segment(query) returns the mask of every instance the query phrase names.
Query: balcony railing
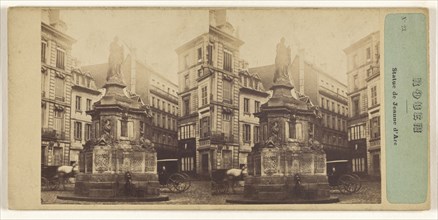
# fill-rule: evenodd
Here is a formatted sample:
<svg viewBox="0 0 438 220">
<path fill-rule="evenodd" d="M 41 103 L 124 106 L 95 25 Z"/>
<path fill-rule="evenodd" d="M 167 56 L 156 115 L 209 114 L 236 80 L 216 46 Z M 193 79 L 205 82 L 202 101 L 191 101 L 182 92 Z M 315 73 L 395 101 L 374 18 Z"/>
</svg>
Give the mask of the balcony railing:
<svg viewBox="0 0 438 220">
<path fill-rule="evenodd" d="M 56 95 L 55 100 L 64 102 L 65 101 L 65 97 L 61 97 L 57 96 Z"/>
<path fill-rule="evenodd" d="M 152 90 L 157 93 L 171 100 L 176 102 L 178 101 L 178 97 L 174 95 L 169 93 L 170 92 L 167 92 L 156 86 L 152 86 Z"/>
<path fill-rule="evenodd" d="M 41 135 L 42 133 L 42 138 L 53 139 L 65 139 L 65 132 L 54 130 L 56 129 L 50 128 L 42 128 Z"/>
<path fill-rule="evenodd" d="M 234 142 L 234 136 L 232 134 L 228 134 L 221 132 L 212 132 L 211 135 L 211 141 L 216 142 L 226 143 L 230 142 Z"/>
</svg>

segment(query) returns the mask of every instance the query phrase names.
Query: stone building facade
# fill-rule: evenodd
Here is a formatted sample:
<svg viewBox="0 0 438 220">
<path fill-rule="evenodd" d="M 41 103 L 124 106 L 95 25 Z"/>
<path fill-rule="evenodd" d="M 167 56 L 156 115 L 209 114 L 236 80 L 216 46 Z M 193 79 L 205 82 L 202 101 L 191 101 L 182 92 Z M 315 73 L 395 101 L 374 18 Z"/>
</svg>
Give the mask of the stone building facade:
<svg viewBox="0 0 438 220">
<path fill-rule="evenodd" d="M 259 113 L 261 105 L 267 102 L 268 98 L 270 95 L 264 88 L 260 78 L 257 74 L 250 73 L 247 69 L 242 69 L 244 70 L 239 71 L 240 87 L 239 104 L 239 145 L 239 166 L 248 165 L 247 159 L 248 155 L 252 150 L 255 144 L 259 143 L 261 139 L 260 125 L 259 118 L 254 115 L 255 113 Z"/>
<path fill-rule="evenodd" d="M 238 72 L 240 66 L 239 49 L 243 42 L 235 36 L 233 26 L 226 19 L 226 10 L 211 10 L 210 15 L 210 23 L 208 32 L 197 37 L 176 49 L 179 61 L 178 73 L 179 77 L 179 93 L 180 115 L 178 122 L 178 131 L 180 147 L 190 160 L 190 165 L 199 175 L 207 175 L 215 169 L 239 168 L 239 92 L 240 86 Z"/>
<path fill-rule="evenodd" d="M 71 108 L 71 132 L 70 163 L 75 163 L 79 161 L 79 154 L 86 142 L 91 139 L 92 125 L 91 116 L 85 112 L 91 110 L 95 102 L 99 100 L 101 93 L 97 88 L 94 82 L 94 80 L 90 73 L 86 72 L 82 72 L 81 69 L 76 68 L 71 71 L 72 77 Z"/>
<path fill-rule="evenodd" d="M 380 89 L 380 72 L 379 63 L 380 53 L 379 32 L 373 32 L 344 49 L 347 59 L 348 91 L 349 112 L 348 129 L 349 147 L 352 153 L 352 166 L 353 172 L 368 174 L 374 176 L 380 176 Z"/>
<path fill-rule="evenodd" d="M 68 165 L 70 161 L 69 153 L 70 153 L 70 137 L 71 93 L 72 83 L 71 68 L 71 52 L 72 46 L 75 41 L 73 38 L 65 34 L 66 29 L 66 25 L 60 18 L 59 10 L 46 10 L 42 10 L 41 35 L 41 116 L 41 164 L 46 165 Z"/>
</svg>

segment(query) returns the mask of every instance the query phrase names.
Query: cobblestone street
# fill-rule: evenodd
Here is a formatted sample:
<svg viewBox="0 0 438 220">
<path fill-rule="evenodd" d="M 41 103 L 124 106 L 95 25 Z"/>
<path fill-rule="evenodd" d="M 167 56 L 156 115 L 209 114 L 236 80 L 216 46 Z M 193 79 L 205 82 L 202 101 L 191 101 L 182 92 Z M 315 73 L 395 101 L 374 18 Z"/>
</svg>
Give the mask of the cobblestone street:
<svg viewBox="0 0 438 220">
<path fill-rule="evenodd" d="M 140 202 L 128 203 L 131 204 L 227 204 L 225 200 L 241 196 L 243 192 L 243 187 L 236 187 L 236 194 L 215 195 L 211 195 L 211 186 L 209 181 L 193 181 L 190 189 L 183 193 L 173 193 L 163 187 L 161 194 L 169 196 L 169 201 L 161 202 L 147 202 L 149 203 Z M 337 190 L 331 190 L 333 196 L 339 197 L 341 204 L 373 204 L 380 203 L 381 197 L 380 181 L 367 181 L 363 181 L 363 187 L 359 192 L 349 195 L 342 194 Z M 74 184 L 68 184 L 65 191 L 42 191 L 42 204 L 125 204 L 127 203 L 101 202 L 87 202 L 63 200 L 57 199 L 57 195 L 72 195 L 73 193 Z"/>
</svg>

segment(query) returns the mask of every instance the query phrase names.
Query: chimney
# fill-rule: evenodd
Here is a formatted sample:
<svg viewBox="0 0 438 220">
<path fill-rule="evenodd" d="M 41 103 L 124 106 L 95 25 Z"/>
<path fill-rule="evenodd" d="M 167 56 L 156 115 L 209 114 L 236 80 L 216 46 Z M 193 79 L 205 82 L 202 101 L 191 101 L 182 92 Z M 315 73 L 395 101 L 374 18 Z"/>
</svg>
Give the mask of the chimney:
<svg viewBox="0 0 438 220">
<path fill-rule="evenodd" d="M 305 56 L 305 50 L 303 49 L 299 49 L 298 56 L 299 54 L 299 93 L 303 95 L 304 95 L 304 74 Z"/>
<path fill-rule="evenodd" d="M 227 23 L 227 19 L 226 10 L 224 9 L 220 9 L 218 10 L 214 10 L 215 16 L 216 26 L 222 26 L 226 24 Z"/>
<path fill-rule="evenodd" d="M 137 60 L 136 55 L 136 49 L 134 48 L 128 48 L 130 49 L 131 57 L 131 74 L 130 85 L 130 89 L 132 93 L 136 93 L 136 64 Z"/>
<path fill-rule="evenodd" d="M 50 9 L 49 12 L 49 24 L 56 29 L 61 30 L 59 31 L 65 32 L 67 29 L 67 27 L 65 23 L 61 20 L 60 11 L 59 9 Z"/>
</svg>

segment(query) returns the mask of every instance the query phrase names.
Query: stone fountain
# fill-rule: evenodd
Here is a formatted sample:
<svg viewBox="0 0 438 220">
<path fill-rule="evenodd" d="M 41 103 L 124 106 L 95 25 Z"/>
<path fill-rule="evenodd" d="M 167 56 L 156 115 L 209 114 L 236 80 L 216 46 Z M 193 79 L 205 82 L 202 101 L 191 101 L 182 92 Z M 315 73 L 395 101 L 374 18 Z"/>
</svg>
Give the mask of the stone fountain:
<svg viewBox="0 0 438 220">
<path fill-rule="evenodd" d="M 86 112 L 92 116 L 92 140 L 88 141 L 80 154 L 79 163 L 80 173 L 76 176 L 74 196 L 59 196 L 58 199 L 64 199 L 90 201 L 166 201 L 169 197 L 160 195 L 157 171 L 157 161 L 156 152 L 153 145 L 149 139 L 150 133 L 151 114 L 148 106 L 143 105 L 124 90 L 125 86 L 120 68 L 124 58 L 122 47 L 117 44 L 117 37 L 111 45 L 107 81 L 104 87 L 106 91 L 102 98 L 94 104 L 93 109 Z"/>
<path fill-rule="evenodd" d="M 255 204 L 282 204 L 315 203 L 328 203 L 339 202 L 338 198 L 330 197 L 330 190 L 326 170 L 326 156 L 318 139 L 321 137 L 320 126 L 321 117 L 318 109 L 302 99 L 293 97 L 291 91 L 293 87 L 289 79 L 290 49 L 284 45 L 284 37 L 277 46 L 276 69 L 274 74 L 273 94 L 266 104 L 261 105 L 261 111 L 255 115 L 260 118 L 261 135 L 261 143 L 256 145 L 248 157 L 248 172 L 249 176 L 245 178 L 243 197 L 235 199 L 228 199 L 227 202 L 232 203 Z"/>
</svg>

